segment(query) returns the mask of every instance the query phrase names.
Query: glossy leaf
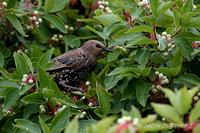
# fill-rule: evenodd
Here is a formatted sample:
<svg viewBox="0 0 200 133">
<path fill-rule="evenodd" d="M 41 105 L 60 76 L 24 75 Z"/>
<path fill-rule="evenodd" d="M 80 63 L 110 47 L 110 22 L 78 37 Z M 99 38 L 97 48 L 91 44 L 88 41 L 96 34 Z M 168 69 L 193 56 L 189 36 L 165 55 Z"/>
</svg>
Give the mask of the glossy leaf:
<svg viewBox="0 0 200 133">
<path fill-rule="evenodd" d="M 110 14 L 105 14 L 101 15 L 94 18 L 96 19 L 105 26 L 109 26 L 115 23 L 120 21 L 116 15 Z"/>
<path fill-rule="evenodd" d="M 13 56 L 14 56 L 15 64 L 17 68 L 17 69 L 19 72 L 21 76 L 22 76 L 22 75 L 27 73 L 27 65 L 23 57 L 19 54 L 15 52 Z"/>
<path fill-rule="evenodd" d="M 28 103 L 42 104 L 45 102 L 44 99 L 43 95 L 41 94 L 43 93 L 36 92 L 31 94 L 30 94 L 24 97 L 23 97 L 22 101 Z"/>
<path fill-rule="evenodd" d="M 55 4 L 56 4 L 56 0 L 45 0 L 44 9 L 45 12 L 47 12 L 54 8 Z"/>
<path fill-rule="evenodd" d="M 70 113 L 70 109 L 68 105 L 64 110 L 61 111 L 63 112 L 61 112 L 55 116 L 50 125 L 50 129 L 51 133 L 58 133 L 62 131 L 66 126 L 68 122 Z"/>
<path fill-rule="evenodd" d="M 49 62 L 53 53 L 54 49 L 55 48 L 53 48 L 49 50 L 42 55 L 38 63 L 41 67 L 42 66 Z"/>
<path fill-rule="evenodd" d="M 49 88 L 49 78 L 45 71 L 42 69 L 40 65 L 38 65 L 38 74 L 40 83 L 40 87 L 41 89 L 45 88 Z"/>
</svg>

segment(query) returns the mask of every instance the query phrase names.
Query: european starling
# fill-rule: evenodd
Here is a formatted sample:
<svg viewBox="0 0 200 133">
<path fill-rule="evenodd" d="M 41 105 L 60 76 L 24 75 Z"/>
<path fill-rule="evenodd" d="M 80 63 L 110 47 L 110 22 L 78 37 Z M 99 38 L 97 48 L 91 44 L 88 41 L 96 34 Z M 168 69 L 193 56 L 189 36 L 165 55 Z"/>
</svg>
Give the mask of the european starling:
<svg viewBox="0 0 200 133">
<path fill-rule="evenodd" d="M 55 66 L 48 70 L 46 71 L 50 73 L 50 74 L 54 74 L 56 79 L 58 79 L 60 84 L 64 87 L 74 88 L 71 86 L 75 84 L 85 78 L 86 78 L 89 73 L 92 72 L 95 67 L 97 63 L 97 56 L 103 51 L 113 52 L 108 48 L 106 47 L 100 42 L 95 40 L 90 40 L 86 42 L 81 46 L 81 47 L 74 50 L 72 50 L 61 55 L 51 60 L 50 62 L 55 62 L 56 64 Z"/>
</svg>

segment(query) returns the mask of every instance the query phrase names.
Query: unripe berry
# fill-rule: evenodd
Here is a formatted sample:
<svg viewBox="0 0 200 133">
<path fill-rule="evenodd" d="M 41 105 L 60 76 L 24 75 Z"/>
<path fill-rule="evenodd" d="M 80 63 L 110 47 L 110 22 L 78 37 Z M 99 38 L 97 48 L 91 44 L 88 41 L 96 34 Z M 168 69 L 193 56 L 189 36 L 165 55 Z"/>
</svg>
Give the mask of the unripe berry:
<svg viewBox="0 0 200 133">
<path fill-rule="evenodd" d="M 153 93 L 157 93 L 157 89 L 153 89 L 152 91 Z"/>
<path fill-rule="evenodd" d="M 41 104 L 39 107 L 41 109 L 45 108 L 43 107 L 45 106 Z"/>
<path fill-rule="evenodd" d="M 38 13 L 38 11 L 34 11 L 34 14 L 37 15 Z"/>
<path fill-rule="evenodd" d="M 23 83 L 27 81 L 27 78 L 23 78 L 22 81 Z"/>
<path fill-rule="evenodd" d="M 169 47 L 168 52 L 171 52 L 172 50 L 172 48 L 170 48 Z"/>
<path fill-rule="evenodd" d="M 165 79 L 165 83 L 168 84 L 169 82 L 169 80 L 167 79 Z"/>
<path fill-rule="evenodd" d="M 164 75 L 161 73 L 159 74 L 159 78 L 163 78 Z"/>
<path fill-rule="evenodd" d="M 111 9 L 108 7 L 105 8 L 106 12 L 107 11 Z"/>
<path fill-rule="evenodd" d="M 193 9 L 196 9 L 197 7 L 197 6 L 193 4 Z"/>
<path fill-rule="evenodd" d="M 37 21 L 34 23 L 37 25 L 39 25 L 39 22 Z"/>
<path fill-rule="evenodd" d="M 143 4 L 146 5 L 148 4 L 148 0 L 143 0 Z"/>
<path fill-rule="evenodd" d="M 165 80 L 163 80 L 162 79 L 161 84 L 165 84 Z"/>
<path fill-rule="evenodd" d="M 169 42 L 168 47 L 171 48 L 172 46 L 171 42 L 170 44 Z"/>
<path fill-rule="evenodd" d="M 107 2 L 106 0 L 105 5 L 107 5 L 108 7 L 109 3 L 108 0 Z"/>
<path fill-rule="evenodd" d="M 82 115 L 86 115 L 86 114 L 85 110 L 83 113 L 82 111 Z"/>
<path fill-rule="evenodd" d="M 89 86 L 90 84 L 89 80 L 88 82 L 87 80 L 86 85 Z"/>
<path fill-rule="evenodd" d="M 156 88 L 159 89 L 162 87 L 159 85 L 157 85 Z"/>
<path fill-rule="evenodd" d="M 139 2 L 138 4 L 139 6 L 143 6 L 143 2 Z"/>
<path fill-rule="evenodd" d="M 70 27 L 67 25 L 65 25 L 65 28 L 68 29 Z"/>
<path fill-rule="evenodd" d="M 32 19 L 33 20 L 35 21 L 37 19 L 36 16 L 33 16 Z"/>
<path fill-rule="evenodd" d="M 23 78 L 28 78 L 28 76 L 29 75 L 25 74 L 24 73 Z"/>
<path fill-rule="evenodd" d="M 29 79 L 28 83 L 31 84 L 34 82 L 33 79 Z"/>
<path fill-rule="evenodd" d="M 54 33 L 53 37 L 56 38 L 59 36 L 55 34 Z"/>
<path fill-rule="evenodd" d="M 3 2 L 2 5 L 5 7 L 7 7 L 7 2 Z"/>
<path fill-rule="evenodd" d="M 104 6 L 102 5 L 99 6 L 100 9 L 104 9 Z"/>
<path fill-rule="evenodd" d="M 164 56 L 168 56 L 168 52 L 166 52 L 165 51 Z"/>
<path fill-rule="evenodd" d="M 72 27 L 70 27 L 70 30 L 73 31 L 75 29 Z"/>
<path fill-rule="evenodd" d="M 175 45 L 172 45 L 172 49 L 176 48 L 175 47 Z"/>
<path fill-rule="evenodd" d="M 164 36 L 160 37 L 163 39 L 166 39 L 166 37 Z"/>
<path fill-rule="evenodd" d="M 61 39 L 63 38 L 63 35 L 61 35 L 57 36 Z"/>
<path fill-rule="evenodd" d="M 41 110 L 41 113 L 45 113 L 46 111 L 43 107 Z"/>
<path fill-rule="evenodd" d="M 26 48 L 24 52 L 27 53 L 30 51 L 27 49 Z"/>
<path fill-rule="evenodd" d="M 198 95 L 197 97 L 196 95 L 193 99 L 195 100 L 193 101 L 198 101 L 199 99 Z"/>
<path fill-rule="evenodd" d="M 29 21 L 32 21 L 34 19 L 31 17 L 29 17 Z"/>
<path fill-rule="evenodd" d="M 43 20 L 41 19 L 43 18 L 39 18 L 38 21 L 40 23 L 42 23 Z"/>
<path fill-rule="evenodd" d="M 158 75 L 159 75 L 159 71 L 155 71 L 155 74 Z"/>
<path fill-rule="evenodd" d="M 162 36 L 167 36 L 167 32 L 162 32 Z"/>
<path fill-rule="evenodd" d="M 88 107 L 92 107 L 93 105 L 94 104 L 90 102 L 88 105 L 90 106 Z"/>
<path fill-rule="evenodd" d="M 82 119 L 84 118 L 84 115 L 80 115 L 79 118 Z"/>
<path fill-rule="evenodd" d="M 112 11 L 110 10 L 106 11 L 109 13 L 107 14 L 112 14 Z"/>
<path fill-rule="evenodd" d="M 101 5 L 102 3 L 102 1 L 98 1 L 98 5 Z"/>
</svg>

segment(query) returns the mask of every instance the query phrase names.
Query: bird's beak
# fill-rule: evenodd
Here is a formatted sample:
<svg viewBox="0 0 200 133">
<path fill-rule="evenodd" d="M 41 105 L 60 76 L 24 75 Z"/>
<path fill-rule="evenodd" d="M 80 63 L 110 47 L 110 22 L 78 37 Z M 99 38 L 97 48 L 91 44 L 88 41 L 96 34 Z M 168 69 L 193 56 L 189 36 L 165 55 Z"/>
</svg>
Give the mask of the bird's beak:
<svg viewBox="0 0 200 133">
<path fill-rule="evenodd" d="M 105 47 L 102 49 L 108 52 L 112 52 L 113 54 L 113 51 L 106 47 Z"/>
</svg>

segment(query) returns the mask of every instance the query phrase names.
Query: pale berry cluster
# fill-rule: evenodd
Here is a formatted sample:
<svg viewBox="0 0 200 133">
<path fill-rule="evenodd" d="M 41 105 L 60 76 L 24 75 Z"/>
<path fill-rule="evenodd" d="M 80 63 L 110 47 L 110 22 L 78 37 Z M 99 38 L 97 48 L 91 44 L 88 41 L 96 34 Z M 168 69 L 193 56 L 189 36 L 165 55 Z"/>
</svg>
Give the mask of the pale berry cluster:
<svg viewBox="0 0 200 133">
<path fill-rule="evenodd" d="M 168 32 L 162 32 L 162 35 L 158 35 L 158 37 L 162 39 L 167 41 L 167 46 L 165 50 L 167 52 L 164 52 L 164 56 L 168 56 L 168 52 L 171 52 L 176 46 L 172 43 L 170 42 L 172 42 L 171 35 L 169 34 L 166 33 Z"/>
<path fill-rule="evenodd" d="M 56 115 L 64 110 L 64 109 L 68 106 L 64 105 L 62 107 L 57 110 L 54 114 Z"/>
<path fill-rule="evenodd" d="M 138 3 L 138 4 L 140 7 L 144 6 L 148 6 L 149 2 L 148 0 L 143 0 Z"/>
<path fill-rule="evenodd" d="M 116 131 L 118 133 L 123 132 L 127 130 L 131 131 L 132 132 L 137 132 L 137 127 L 139 123 L 139 119 L 137 118 L 132 119 L 130 116 L 123 116 L 123 117 L 118 119 L 117 121 L 118 125 L 116 126 L 118 127 Z"/>
<path fill-rule="evenodd" d="M 68 31 L 73 31 L 75 29 L 73 27 L 69 25 L 65 25 L 65 29 Z"/>
<path fill-rule="evenodd" d="M 63 35 L 59 34 L 61 35 L 58 35 L 54 34 L 51 38 L 52 41 L 58 42 L 58 41 L 63 39 Z"/>
<path fill-rule="evenodd" d="M 24 74 L 22 80 L 22 84 L 20 85 L 25 85 L 27 82 L 27 84 L 31 84 L 35 83 L 35 80 L 33 79 L 33 75 L 29 74 L 31 75 Z"/>
<path fill-rule="evenodd" d="M 194 101 L 198 101 L 200 97 L 200 92 L 198 92 L 197 95 L 196 94 L 193 98 Z"/>
<path fill-rule="evenodd" d="M 156 93 L 157 91 L 157 89 L 161 89 L 162 86 L 168 84 L 169 83 L 169 79 L 165 76 L 163 75 L 165 74 L 158 72 L 160 71 L 155 71 L 155 75 L 156 75 L 153 80 L 154 83 L 155 81 L 155 85 L 152 86 L 153 90 L 152 89 L 153 93 Z"/>
<path fill-rule="evenodd" d="M 44 105 L 40 104 L 42 105 L 39 106 L 40 110 L 41 113 L 45 113 L 46 111 Z"/>
<path fill-rule="evenodd" d="M 87 113 L 84 111 L 80 114 L 82 115 L 78 115 L 75 117 L 82 119 L 84 118 Z"/>
<path fill-rule="evenodd" d="M 0 8 L 4 8 L 7 7 L 7 2 L 4 2 L 0 3 Z"/>
<path fill-rule="evenodd" d="M 99 6 L 99 9 L 102 11 L 104 11 L 109 14 L 112 14 L 112 10 L 108 7 L 109 3 L 108 1 L 99 1 L 97 2 Z"/>
<path fill-rule="evenodd" d="M 27 30 L 33 30 L 34 28 L 38 28 L 40 23 L 42 23 L 43 19 L 42 21 L 42 18 L 39 18 L 38 13 L 38 11 L 34 11 L 32 14 L 29 15 L 31 16 L 27 16 L 29 20 L 29 21 L 26 26 Z"/>
<path fill-rule="evenodd" d="M 11 107 L 7 110 L 4 109 L 2 110 L 3 116 L 12 116 L 16 113 L 12 111 L 12 107 Z M 4 108 L 4 105 L 2 105 L 2 108 Z"/>
</svg>

